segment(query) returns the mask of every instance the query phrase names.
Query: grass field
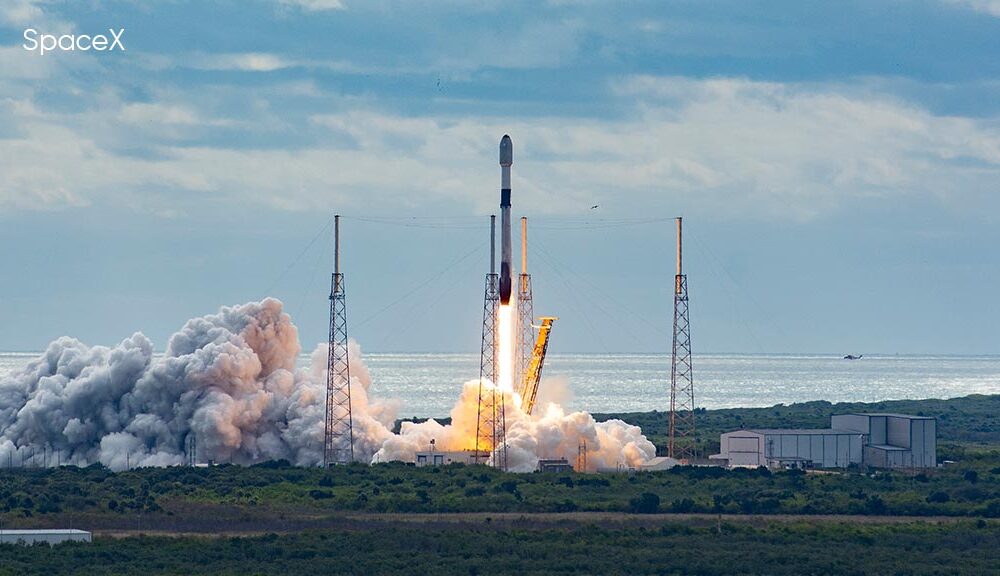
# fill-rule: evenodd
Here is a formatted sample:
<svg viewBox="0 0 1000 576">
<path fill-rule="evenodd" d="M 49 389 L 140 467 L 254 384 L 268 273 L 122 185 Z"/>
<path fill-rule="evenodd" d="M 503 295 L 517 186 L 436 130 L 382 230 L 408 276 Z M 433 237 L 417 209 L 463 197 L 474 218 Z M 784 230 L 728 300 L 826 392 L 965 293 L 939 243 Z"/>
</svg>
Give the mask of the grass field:
<svg viewBox="0 0 1000 576">
<path fill-rule="evenodd" d="M 454 574 L 856 574 L 991 574 L 1000 569 L 995 551 L 1000 545 L 1000 528 L 989 522 L 872 524 L 764 521 L 754 523 L 664 520 L 641 526 L 565 521 L 557 525 L 540 525 L 530 522 L 408 522 L 370 520 L 349 528 L 242 537 L 99 537 L 91 544 L 68 544 L 51 548 L 5 546 L 0 549 L 0 575 L 105 574 Z"/>
</svg>

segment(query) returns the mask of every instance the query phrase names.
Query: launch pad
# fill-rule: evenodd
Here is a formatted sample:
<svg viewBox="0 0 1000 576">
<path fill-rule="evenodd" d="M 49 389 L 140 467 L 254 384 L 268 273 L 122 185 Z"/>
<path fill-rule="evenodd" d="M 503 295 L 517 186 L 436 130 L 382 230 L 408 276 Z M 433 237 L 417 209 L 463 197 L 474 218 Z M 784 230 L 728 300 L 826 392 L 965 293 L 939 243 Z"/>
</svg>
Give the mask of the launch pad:
<svg viewBox="0 0 1000 576">
<path fill-rule="evenodd" d="M 518 276 L 516 299 L 513 294 L 511 210 L 511 169 L 513 162 L 513 147 L 510 135 L 504 135 L 500 142 L 499 155 L 501 170 L 501 242 L 500 273 L 496 274 L 496 217 L 490 216 L 490 263 L 485 285 L 476 436 L 474 459 L 503 470 L 507 469 L 506 413 L 508 404 L 519 407 L 530 416 L 534 404 L 554 317 L 543 317 L 537 341 L 533 337 L 533 301 L 530 275 L 527 271 L 527 217 L 521 217 L 521 272 Z"/>
<path fill-rule="evenodd" d="M 509 418 L 531 417 L 537 403 L 538 392 L 555 316 L 543 316 L 535 323 L 531 276 L 527 266 L 528 244 L 527 217 L 521 217 L 521 272 L 515 276 L 512 258 L 512 185 L 513 145 L 509 135 L 504 135 L 499 145 L 499 162 L 501 169 L 500 204 L 500 254 L 498 271 L 496 215 L 490 215 L 489 264 L 484 283 L 480 359 L 480 375 L 476 392 L 475 433 L 466 438 L 459 458 L 507 471 L 509 446 L 507 440 Z M 347 345 L 346 307 L 343 275 L 340 271 L 339 216 L 335 216 L 335 254 L 330 299 L 330 326 L 327 371 L 327 396 L 324 465 L 353 462 L 355 457 L 349 357 Z M 694 390 L 691 366 L 690 324 L 688 316 L 687 278 L 682 269 L 681 219 L 677 218 L 677 272 L 674 284 L 674 324 L 671 360 L 668 456 L 687 460 L 697 456 L 694 421 Z M 582 439 L 576 455 L 577 469 L 588 470 L 588 444 Z M 459 448 L 453 439 L 446 448 L 452 452 Z M 425 455 L 424 464 L 436 463 L 437 459 Z M 434 439 L 430 439 L 430 454 L 434 454 Z"/>
</svg>

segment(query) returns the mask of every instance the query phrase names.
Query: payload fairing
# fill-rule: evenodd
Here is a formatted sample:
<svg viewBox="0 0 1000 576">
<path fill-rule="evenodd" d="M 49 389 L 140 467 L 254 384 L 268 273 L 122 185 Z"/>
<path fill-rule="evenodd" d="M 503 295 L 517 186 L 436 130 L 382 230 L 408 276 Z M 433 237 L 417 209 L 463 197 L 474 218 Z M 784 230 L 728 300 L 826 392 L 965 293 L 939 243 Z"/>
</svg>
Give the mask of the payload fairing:
<svg viewBox="0 0 1000 576">
<path fill-rule="evenodd" d="M 511 213 L 511 168 L 513 160 L 512 142 L 509 135 L 504 135 L 500 143 L 500 150 L 499 159 L 502 170 L 501 185 L 501 265 L 499 281 L 501 305 L 508 305 L 511 299 L 512 287 L 512 268 L 511 264 L 512 258 Z"/>
</svg>

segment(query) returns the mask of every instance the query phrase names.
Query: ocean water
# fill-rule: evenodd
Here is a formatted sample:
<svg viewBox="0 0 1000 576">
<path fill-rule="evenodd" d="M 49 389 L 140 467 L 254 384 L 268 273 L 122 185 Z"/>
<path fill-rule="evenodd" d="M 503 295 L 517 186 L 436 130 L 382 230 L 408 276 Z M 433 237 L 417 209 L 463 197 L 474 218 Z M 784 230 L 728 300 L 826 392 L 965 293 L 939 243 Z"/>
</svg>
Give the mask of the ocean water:
<svg viewBox="0 0 1000 576">
<path fill-rule="evenodd" d="M 1000 356 L 868 356 L 852 362 L 835 355 L 764 355 L 706 354 L 693 356 L 696 405 L 707 408 L 756 407 L 815 400 L 868 402 L 893 399 L 946 398 L 976 393 L 1000 395 Z M 554 354 L 547 357 L 540 397 L 554 391 L 568 409 L 596 412 L 630 412 L 668 409 L 670 356 L 622 354 Z M 400 403 L 400 416 L 447 416 L 464 382 L 479 378 L 479 354 L 367 354 L 363 356 L 373 378 L 372 397 L 397 399 Z M 31 360 L 36 354 L 0 353 L 0 382 Z"/>
</svg>

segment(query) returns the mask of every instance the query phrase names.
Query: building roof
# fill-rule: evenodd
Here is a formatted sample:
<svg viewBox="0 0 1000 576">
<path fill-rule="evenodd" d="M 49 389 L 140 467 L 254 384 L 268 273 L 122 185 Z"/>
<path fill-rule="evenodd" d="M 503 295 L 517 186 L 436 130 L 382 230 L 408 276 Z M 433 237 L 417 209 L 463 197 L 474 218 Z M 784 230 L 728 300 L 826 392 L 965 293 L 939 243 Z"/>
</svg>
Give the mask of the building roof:
<svg viewBox="0 0 1000 576">
<path fill-rule="evenodd" d="M 431 451 L 418 451 L 414 453 L 417 455 L 443 455 L 451 457 L 460 456 L 475 456 L 475 450 L 461 450 L 451 451 L 437 450 Z"/>
<path fill-rule="evenodd" d="M 730 434 L 734 432 L 750 432 L 759 434 L 774 435 L 859 435 L 859 432 L 845 429 L 831 429 L 750 429 L 728 432 L 725 434 Z"/>
<path fill-rule="evenodd" d="M 13 530 L 5 529 L 0 529 L 0 535 L 7 536 L 28 536 L 51 535 L 75 535 L 90 534 L 90 532 L 76 529 L 17 529 Z"/>
<path fill-rule="evenodd" d="M 794 456 L 768 456 L 767 459 L 769 460 L 781 462 L 808 462 L 812 459 L 802 457 Z"/>
<path fill-rule="evenodd" d="M 910 415 L 898 413 L 849 413 L 845 415 L 850 415 L 872 417 L 894 417 L 915 420 L 933 420 L 936 418 L 924 416 Z"/>
</svg>

